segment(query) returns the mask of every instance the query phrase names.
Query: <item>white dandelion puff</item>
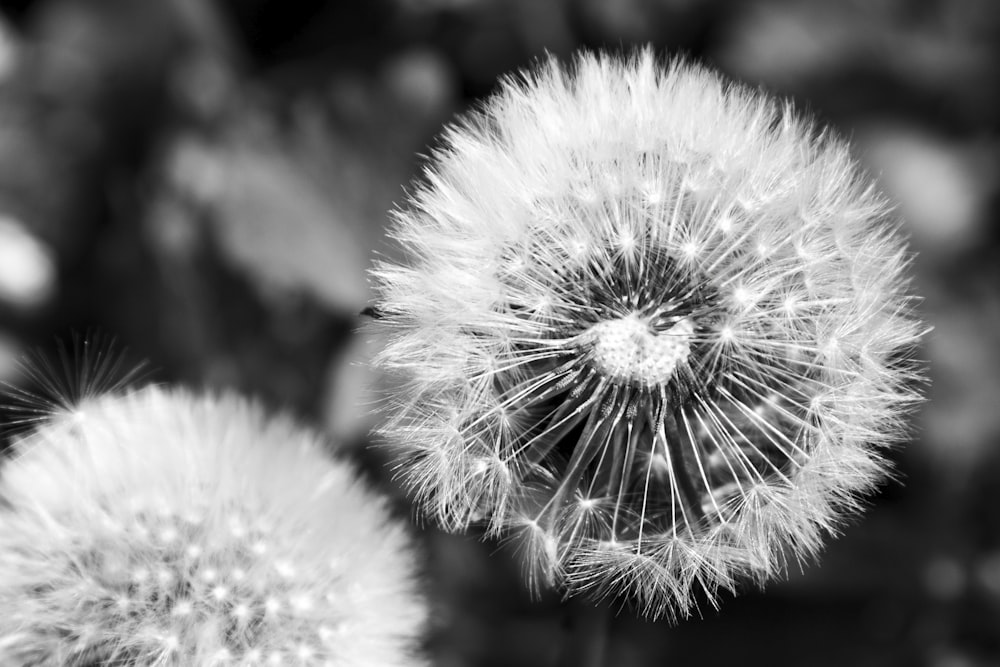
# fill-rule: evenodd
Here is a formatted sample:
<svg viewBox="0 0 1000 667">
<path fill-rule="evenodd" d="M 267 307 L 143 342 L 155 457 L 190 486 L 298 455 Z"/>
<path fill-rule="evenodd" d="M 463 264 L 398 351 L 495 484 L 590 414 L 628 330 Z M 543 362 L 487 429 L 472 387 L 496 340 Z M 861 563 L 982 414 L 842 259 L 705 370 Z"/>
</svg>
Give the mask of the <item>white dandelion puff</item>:
<svg viewBox="0 0 1000 667">
<path fill-rule="evenodd" d="M 229 395 L 199 397 L 182 391 L 147 388 L 117 396 L 90 397 L 72 410 L 52 415 L 48 421 L 15 442 L 14 454 L 0 472 L 0 663 L 45 666 L 97 664 L 162 665 L 263 665 L 262 655 L 276 659 L 274 664 L 375 666 L 424 664 L 417 651 L 427 609 L 416 582 L 416 556 L 403 525 L 391 519 L 382 500 L 365 488 L 349 465 L 327 458 L 320 438 L 282 417 L 268 418 L 257 404 Z M 346 624 L 353 629 L 331 641 L 325 633 Z"/>
<path fill-rule="evenodd" d="M 382 263 L 376 268 L 377 308 L 392 337 L 377 362 L 401 378 L 382 433 L 407 453 L 399 466 L 426 512 L 452 531 L 483 521 L 492 535 L 514 528 L 524 534 L 531 578 L 598 595 L 629 593 L 649 616 L 687 614 L 699 589 L 710 594 L 747 576 L 761 581 L 781 572 L 788 557 L 810 557 L 839 520 L 884 474 L 881 448 L 899 438 L 918 374 L 908 354 L 920 335 L 906 276 L 908 255 L 884 200 L 857 169 L 845 145 L 781 105 L 686 62 L 662 68 L 647 50 L 629 60 L 585 54 L 568 70 L 554 60 L 505 84 L 484 106 L 451 128 L 406 207 L 397 212 L 393 232 L 408 260 Z"/>
</svg>

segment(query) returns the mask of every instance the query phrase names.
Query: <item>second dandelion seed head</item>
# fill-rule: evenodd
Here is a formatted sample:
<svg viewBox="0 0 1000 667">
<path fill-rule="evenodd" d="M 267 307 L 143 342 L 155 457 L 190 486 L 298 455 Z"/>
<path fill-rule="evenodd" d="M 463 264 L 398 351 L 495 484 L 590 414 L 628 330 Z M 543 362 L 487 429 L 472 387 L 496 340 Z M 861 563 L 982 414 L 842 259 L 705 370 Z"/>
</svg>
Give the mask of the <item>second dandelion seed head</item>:
<svg viewBox="0 0 1000 667">
<path fill-rule="evenodd" d="M 423 665 L 416 646 L 427 613 L 416 578 L 417 559 L 405 529 L 390 516 L 384 500 L 364 487 L 349 464 L 326 457 L 321 439 L 284 417 L 268 415 L 258 404 L 232 395 L 204 396 L 151 387 L 95 397 L 56 413 L 14 442 L 16 455 L 0 467 L 0 609 L 0 664 L 271 665 Z"/>
</svg>

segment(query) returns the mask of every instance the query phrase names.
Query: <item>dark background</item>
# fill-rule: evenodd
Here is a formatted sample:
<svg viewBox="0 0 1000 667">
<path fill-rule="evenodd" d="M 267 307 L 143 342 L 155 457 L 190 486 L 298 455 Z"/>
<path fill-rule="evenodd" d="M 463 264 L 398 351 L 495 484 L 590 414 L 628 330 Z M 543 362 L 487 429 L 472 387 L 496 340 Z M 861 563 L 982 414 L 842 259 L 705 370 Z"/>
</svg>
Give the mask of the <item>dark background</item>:
<svg viewBox="0 0 1000 667">
<path fill-rule="evenodd" d="M 915 416 L 913 438 L 893 454 L 900 480 L 887 486 L 816 562 L 759 592 L 751 590 L 676 626 L 639 620 L 626 608 L 612 621 L 608 665 L 917 665 L 959 667 L 1000 664 L 1000 285 L 998 214 L 1000 173 L 1000 10 L 993 0 L 365 0 L 350 3 L 310 0 L 24 0 L 0 4 L 0 381 L 32 387 L 18 361 L 31 348 L 58 359 L 55 342 L 92 330 L 114 335 L 134 361 L 147 360 L 155 381 L 239 388 L 323 428 L 392 493 L 379 452 L 367 447 L 368 411 L 380 381 L 362 363 L 379 341 L 353 333 L 369 294 L 364 272 L 374 251 L 392 252 L 382 239 L 387 216 L 445 121 L 493 90 L 498 76 L 528 65 L 546 52 L 565 57 L 579 47 L 620 49 L 651 42 L 663 55 L 686 53 L 754 86 L 788 97 L 853 141 L 859 157 L 897 202 L 918 255 L 913 266 L 925 319 L 935 327 L 920 354 L 929 362 L 929 400 Z M 428 644 L 439 666 L 554 666 L 580 608 L 549 595 L 534 603 L 522 589 L 517 563 L 498 546 L 421 530 L 440 625 Z"/>
</svg>

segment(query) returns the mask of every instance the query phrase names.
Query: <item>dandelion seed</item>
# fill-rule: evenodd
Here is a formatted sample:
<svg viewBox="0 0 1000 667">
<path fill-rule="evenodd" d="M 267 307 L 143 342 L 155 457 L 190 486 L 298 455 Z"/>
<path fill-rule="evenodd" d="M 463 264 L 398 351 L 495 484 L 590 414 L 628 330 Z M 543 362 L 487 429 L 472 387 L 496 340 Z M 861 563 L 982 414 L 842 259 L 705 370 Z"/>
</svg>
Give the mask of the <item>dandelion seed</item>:
<svg viewBox="0 0 1000 667">
<path fill-rule="evenodd" d="M 695 591 L 730 587 L 747 575 L 760 581 L 780 573 L 788 556 L 810 557 L 843 514 L 883 476 L 882 448 L 898 438 L 918 373 L 907 355 L 921 333 L 907 291 L 906 254 L 885 202 L 857 171 L 845 145 L 759 93 L 727 83 L 707 70 L 680 61 L 662 69 L 648 50 L 628 60 L 584 55 L 567 71 L 554 60 L 506 84 L 485 106 L 448 131 L 425 179 L 396 217 L 393 233 L 409 260 L 377 266 L 378 311 L 393 337 L 376 362 L 401 376 L 401 389 L 391 400 L 383 435 L 405 453 L 399 468 L 425 511 L 453 531 L 484 520 L 489 534 L 522 533 L 532 580 L 562 585 L 569 593 L 630 594 L 649 616 L 689 614 Z"/>
<path fill-rule="evenodd" d="M 317 437 L 282 418 L 267 418 L 257 405 L 231 396 L 201 397 L 149 387 L 119 396 L 88 397 L 85 421 L 68 428 L 60 413 L 14 442 L 14 455 L 0 471 L 0 664 L 90 664 L 89 656 L 107 656 L 107 664 L 170 665 L 251 664 L 285 646 L 298 645 L 299 661 L 368 666 L 425 664 L 414 650 L 427 610 L 413 580 L 416 559 L 402 526 L 390 521 L 382 501 L 364 488 L 348 465 L 324 458 Z M 355 620 L 357 631 L 316 649 L 311 643 L 321 628 Z M 361 599 L 348 597 L 351 582 L 364 582 L 372 593 Z M 267 549 L 260 549 L 252 526 L 270 526 Z M 304 591 L 317 593 L 335 601 L 320 609 Z M 122 534 L 113 525 L 144 525 L 149 529 Z M 322 482 L 325 493 L 312 492 Z M 288 588 L 293 575 L 297 590 Z"/>
</svg>

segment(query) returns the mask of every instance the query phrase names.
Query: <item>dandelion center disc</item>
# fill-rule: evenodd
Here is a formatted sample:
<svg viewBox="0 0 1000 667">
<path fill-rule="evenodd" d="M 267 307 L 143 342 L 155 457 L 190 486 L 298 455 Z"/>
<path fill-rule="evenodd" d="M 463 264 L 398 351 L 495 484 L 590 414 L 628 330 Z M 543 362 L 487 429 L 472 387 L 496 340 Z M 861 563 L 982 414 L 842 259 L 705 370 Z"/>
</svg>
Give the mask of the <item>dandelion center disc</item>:
<svg viewBox="0 0 1000 667">
<path fill-rule="evenodd" d="M 592 346 L 593 359 L 599 369 L 613 379 L 639 383 L 644 386 L 651 387 L 666 384 L 671 378 L 677 365 L 687 360 L 690 353 L 690 339 L 695 330 L 692 322 L 686 318 L 680 320 L 665 332 L 655 332 L 649 324 L 634 313 L 618 319 L 603 321 L 593 326 L 587 333 L 587 337 Z"/>
</svg>

